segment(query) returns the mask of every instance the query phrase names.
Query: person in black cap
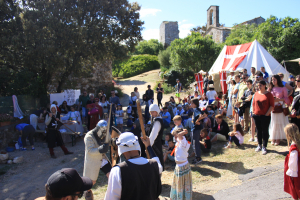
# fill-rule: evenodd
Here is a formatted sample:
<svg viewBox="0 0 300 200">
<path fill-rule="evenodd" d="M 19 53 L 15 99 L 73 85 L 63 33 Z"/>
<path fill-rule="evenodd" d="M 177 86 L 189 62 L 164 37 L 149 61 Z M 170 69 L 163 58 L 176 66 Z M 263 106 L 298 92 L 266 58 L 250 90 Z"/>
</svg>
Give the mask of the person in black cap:
<svg viewBox="0 0 300 200">
<path fill-rule="evenodd" d="M 47 181 L 46 186 L 45 184 L 46 193 L 45 197 L 40 197 L 34 200 L 76 200 L 82 197 L 83 196 L 83 192 L 92 188 L 93 184 L 91 179 L 86 177 L 80 177 L 80 176 L 76 170 L 72 168 L 64 168 L 62 169 L 57 171 L 51 175 Z"/>
<path fill-rule="evenodd" d="M 148 91 L 147 89 L 145 93 L 147 95 L 149 99 L 153 99 L 154 97 L 154 92 L 151 88 L 151 85 L 146 86 L 148 87 Z"/>
</svg>

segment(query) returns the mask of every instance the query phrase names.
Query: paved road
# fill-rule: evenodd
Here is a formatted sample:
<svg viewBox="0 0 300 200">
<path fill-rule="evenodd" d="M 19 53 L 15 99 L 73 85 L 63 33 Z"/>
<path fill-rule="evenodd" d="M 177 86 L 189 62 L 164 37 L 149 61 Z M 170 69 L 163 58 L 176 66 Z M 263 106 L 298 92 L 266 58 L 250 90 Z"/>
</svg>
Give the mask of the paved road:
<svg viewBox="0 0 300 200">
<path fill-rule="evenodd" d="M 205 200 L 233 200 L 231 199 L 238 200 L 267 200 L 288 199 L 292 199 L 289 194 L 285 193 L 283 190 L 283 163 L 273 166 L 265 167 L 261 167 L 253 169 L 253 172 L 243 175 L 238 176 L 244 182 L 240 185 L 223 190 L 219 191 L 212 196 L 205 198 Z"/>
</svg>

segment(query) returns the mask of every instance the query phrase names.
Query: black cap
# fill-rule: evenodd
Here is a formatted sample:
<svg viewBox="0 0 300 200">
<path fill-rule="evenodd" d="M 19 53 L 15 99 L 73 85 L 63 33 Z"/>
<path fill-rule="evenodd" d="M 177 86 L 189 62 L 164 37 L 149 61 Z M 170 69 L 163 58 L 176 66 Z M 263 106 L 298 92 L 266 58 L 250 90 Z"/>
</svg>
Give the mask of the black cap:
<svg viewBox="0 0 300 200">
<path fill-rule="evenodd" d="M 151 87 L 151 85 L 148 85 L 148 87 Z"/>
<path fill-rule="evenodd" d="M 48 185 L 52 195 L 52 197 L 56 198 L 60 198 L 75 194 L 77 193 L 75 192 L 80 192 L 88 190 L 92 188 L 93 184 L 91 179 L 86 177 L 80 177 L 80 176 L 76 170 L 72 168 L 64 168 L 62 169 L 57 171 L 48 178 L 47 185 Z"/>
</svg>

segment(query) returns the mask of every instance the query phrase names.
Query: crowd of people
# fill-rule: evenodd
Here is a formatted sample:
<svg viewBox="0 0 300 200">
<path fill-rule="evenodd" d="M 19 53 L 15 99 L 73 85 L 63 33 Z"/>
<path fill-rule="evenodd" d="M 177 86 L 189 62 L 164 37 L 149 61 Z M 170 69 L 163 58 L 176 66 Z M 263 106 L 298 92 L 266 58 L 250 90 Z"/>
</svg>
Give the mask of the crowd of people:
<svg viewBox="0 0 300 200">
<path fill-rule="evenodd" d="M 32 114 L 30 127 L 16 127 L 19 131 L 28 132 L 27 137 L 36 129 L 37 120 L 44 116 L 48 130 L 47 135 L 48 145 L 51 157 L 56 158 L 52 148 L 56 145 L 61 147 L 65 154 L 71 154 L 64 145 L 57 127 L 60 120 L 60 112 L 75 120 L 87 125 L 88 132 L 84 137 L 85 146 L 84 175 L 89 186 L 83 189 L 79 189 L 64 195 L 71 195 L 73 199 L 84 194 L 87 200 L 94 199 L 91 186 L 95 184 L 100 170 L 104 172 L 108 179 L 108 188 L 104 199 L 157 199 L 161 192 L 161 174 L 168 162 L 175 166 L 173 179 L 170 194 L 170 199 L 192 199 L 192 176 L 190 164 L 188 158 L 192 158 L 192 164 L 198 164 L 202 162 L 202 153 L 209 153 L 215 142 L 226 142 L 225 149 L 231 148 L 234 144 L 238 147 L 244 143 L 244 135 L 249 132 L 251 136 L 248 142 L 256 142 L 257 146 L 254 150 L 263 154 L 267 154 L 267 146 L 269 141 L 275 146 L 285 139 L 292 144 L 285 165 L 285 185 L 284 190 L 294 197 L 299 196 L 300 192 L 293 187 L 295 178 L 298 177 L 298 145 L 300 141 L 299 131 L 300 117 L 300 75 L 295 78 L 291 75 L 288 82 L 282 81 L 284 74 L 277 74 L 270 77 L 263 67 L 258 71 L 253 67 L 249 75 L 245 69 L 239 72 L 231 71 L 226 81 L 228 91 L 226 95 L 216 91 L 212 77 L 207 72 L 204 81 L 204 88 L 201 92 L 195 83 L 194 94 L 182 98 L 182 84 L 177 80 L 175 99 L 172 95 L 169 100 L 162 104 L 164 91 L 160 83 L 156 89 L 152 90 L 150 84 L 143 95 L 140 95 L 137 86 L 130 95 L 128 107 L 124 110 L 115 91 L 111 91 L 111 97 L 107 100 L 102 90 L 96 98 L 85 91 L 79 98 L 78 105 L 69 107 L 65 102 L 59 107 L 54 101 L 49 110 L 43 109 Z M 111 151 L 110 146 L 118 149 L 119 163 L 113 167 L 106 154 Z M 51 186 L 51 176 L 46 185 L 46 200 L 59 197 Z M 137 99 L 145 106 L 142 123 L 138 118 Z M 120 134 L 118 138 L 108 138 L 109 131 L 114 124 Z M 59 174 L 72 173 L 77 176 L 73 169 L 62 169 Z M 145 127 L 146 137 L 141 134 L 141 123 Z M 127 123 L 127 131 L 122 130 L 125 124 L 125 116 Z M 233 124 L 231 131 L 228 124 L 230 120 Z M 112 109 L 112 116 L 109 121 L 109 113 Z M 34 150 L 33 141 L 29 140 L 33 150 Z M 85 178 L 77 178 L 80 183 Z M 157 100 L 157 104 L 153 103 Z"/>
</svg>

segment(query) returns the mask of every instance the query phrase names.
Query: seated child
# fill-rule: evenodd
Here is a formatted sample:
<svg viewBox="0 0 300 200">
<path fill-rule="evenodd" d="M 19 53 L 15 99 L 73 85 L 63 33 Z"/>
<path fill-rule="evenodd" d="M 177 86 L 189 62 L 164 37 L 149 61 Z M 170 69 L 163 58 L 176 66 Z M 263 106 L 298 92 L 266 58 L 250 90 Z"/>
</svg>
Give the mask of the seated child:
<svg viewBox="0 0 300 200">
<path fill-rule="evenodd" d="M 208 113 L 208 117 L 211 118 L 213 117 L 215 113 L 211 105 L 209 105 L 209 107 L 208 105 L 206 109 Z"/>
<path fill-rule="evenodd" d="M 229 137 L 229 141 L 227 146 L 224 148 L 231 148 L 231 145 L 233 141 L 237 146 L 240 146 L 244 141 L 244 134 L 243 130 L 241 126 L 241 124 L 234 124 L 233 127 L 233 131 L 228 133 Z"/>
<path fill-rule="evenodd" d="M 211 120 L 208 116 L 208 112 L 209 111 L 205 110 L 202 112 L 207 115 L 203 120 L 203 124 L 204 128 L 211 128 L 212 126 L 211 127 L 212 123 L 211 125 Z"/>
<path fill-rule="evenodd" d="M 209 135 L 208 137 L 208 132 L 209 132 L 207 128 L 205 128 L 201 130 L 200 133 L 201 138 L 200 143 L 201 151 L 205 153 L 208 153 L 209 152 L 211 148 L 211 143 Z"/>
<path fill-rule="evenodd" d="M 169 147 L 169 143 L 168 145 L 169 140 L 171 140 L 172 139 L 173 141 L 173 137 L 172 137 L 171 133 L 169 133 L 165 135 L 164 145 L 163 143 L 162 148 L 164 149 L 168 149 Z"/>
<path fill-rule="evenodd" d="M 168 158 L 170 161 L 175 161 L 174 154 L 172 155 L 170 155 L 172 152 L 175 146 L 175 142 L 174 144 L 173 139 L 170 140 L 166 142 L 168 142 L 168 146 L 169 146 L 167 150 L 164 154 L 164 161 L 165 163 Z"/>
<path fill-rule="evenodd" d="M 174 121 L 171 121 L 169 125 L 171 129 L 170 132 L 171 134 L 175 126 Z"/>
<path fill-rule="evenodd" d="M 133 126 L 132 116 L 129 116 L 127 122 L 127 127 L 129 128 Z"/>
</svg>

